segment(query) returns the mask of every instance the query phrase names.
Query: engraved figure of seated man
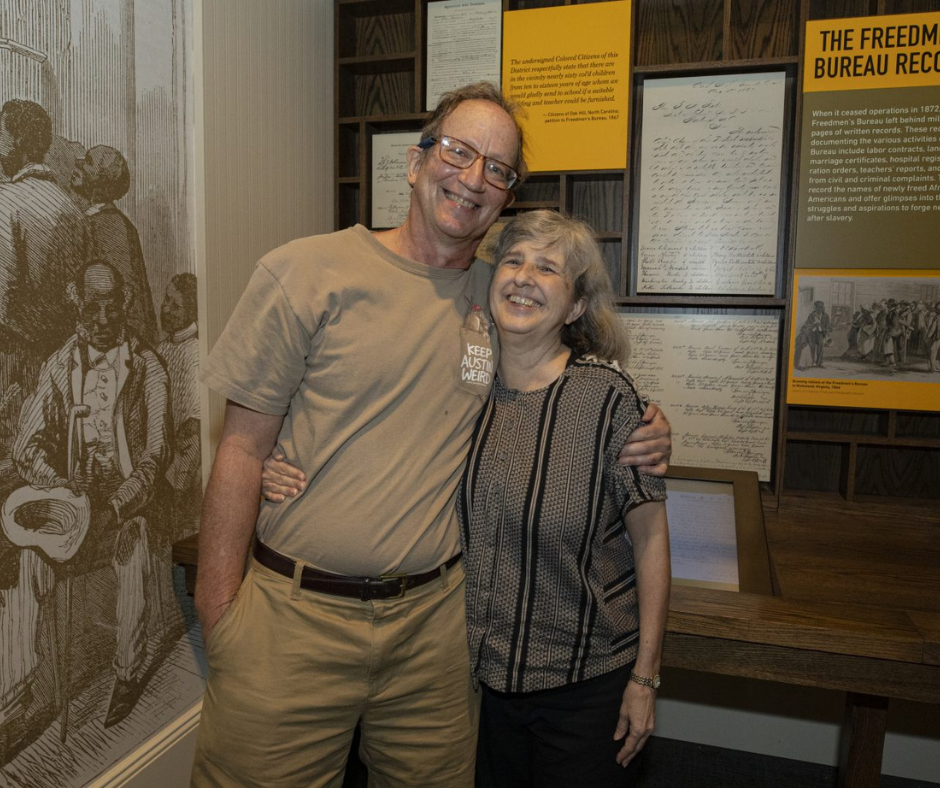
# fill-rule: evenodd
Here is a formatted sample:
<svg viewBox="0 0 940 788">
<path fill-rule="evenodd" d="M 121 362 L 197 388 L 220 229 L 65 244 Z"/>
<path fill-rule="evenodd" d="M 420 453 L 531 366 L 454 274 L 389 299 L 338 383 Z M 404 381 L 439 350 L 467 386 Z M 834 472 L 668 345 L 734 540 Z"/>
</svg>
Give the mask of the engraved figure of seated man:
<svg viewBox="0 0 940 788">
<path fill-rule="evenodd" d="M 161 496 L 154 495 L 172 458 L 169 383 L 165 368 L 154 352 L 128 330 L 126 317 L 129 298 L 119 271 L 104 261 L 94 261 L 85 266 L 69 288 L 69 296 L 79 312 L 76 334 L 44 362 L 36 389 L 23 406 L 13 455 L 21 477 L 36 489 L 37 497 L 46 489 L 69 487 L 76 494 L 87 494 L 91 505 L 90 527 L 74 557 L 63 563 L 63 571 L 78 575 L 109 559 L 116 577 L 116 651 L 113 664 L 116 675 L 104 726 L 112 726 L 130 714 L 143 689 L 147 651 L 147 583 L 149 576 L 148 528 L 154 525 Z M 81 446 L 72 468 L 68 468 L 69 420 L 77 405 L 82 416 L 75 425 Z"/>
</svg>

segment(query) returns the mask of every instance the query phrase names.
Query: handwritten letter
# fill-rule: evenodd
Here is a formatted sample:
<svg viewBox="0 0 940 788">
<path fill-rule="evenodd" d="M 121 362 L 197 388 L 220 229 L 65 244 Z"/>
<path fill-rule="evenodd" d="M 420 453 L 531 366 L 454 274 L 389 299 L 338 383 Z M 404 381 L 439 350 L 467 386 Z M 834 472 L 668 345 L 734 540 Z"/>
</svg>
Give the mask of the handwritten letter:
<svg viewBox="0 0 940 788">
<path fill-rule="evenodd" d="M 628 367 L 640 390 L 662 406 L 672 425 L 673 437 L 672 463 L 695 467 L 757 471 L 761 481 L 770 481 L 779 324 L 776 316 L 654 315 L 622 315 L 628 326 L 631 350 Z"/>
<path fill-rule="evenodd" d="M 438 103 L 442 93 L 483 79 L 500 85 L 502 3 L 498 0 L 445 0 L 427 4 L 427 110 L 432 110 Z"/>
<path fill-rule="evenodd" d="M 409 207 L 411 190 L 407 181 L 407 169 L 406 150 L 419 141 L 419 135 L 416 131 L 375 135 L 372 139 L 372 229 L 390 228 L 399 226 L 403 222 Z"/>
<path fill-rule="evenodd" d="M 730 484 L 717 484 L 693 480 L 667 479 L 668 498 L 666 503 L 668 519 L 672 577 L 679 580 L 694 581 L 690 584 L 739 590 L 739 577 L 737 561 L 737 543 L 733 494 L 722 488 L 732 489 Z"/>
<path fill-rule="evenodd" d="M 644 86 L 638 253 L 638 293 L 700 293 L 774 295 L 781 177 L 785 76 L 784 72 L 648 79 Z"/>
</svg>

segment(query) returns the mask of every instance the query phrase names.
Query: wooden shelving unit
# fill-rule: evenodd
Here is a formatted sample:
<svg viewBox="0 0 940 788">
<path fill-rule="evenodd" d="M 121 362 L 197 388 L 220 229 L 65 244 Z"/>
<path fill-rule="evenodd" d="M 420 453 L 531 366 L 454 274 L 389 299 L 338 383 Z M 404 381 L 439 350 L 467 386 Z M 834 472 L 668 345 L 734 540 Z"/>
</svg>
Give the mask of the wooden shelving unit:
<svg viewBox="0 0 940 788">
<path fill-rule="evenodd" d="M 626 170 L 536 173 L 518 191 L 517 200 L 507 214 L 538 208 L 558 209 L 586 220 L 595 228 L 621 305 L 631 310 L 651 309 L 676 313 L 771 314 L 780 318 L 781 336 L 773 480 L 761 486 L 765 506 L 776 509 L 783 498 L 815 496 L 860 509 L 874 501 L 921 508 L 940 502 L 940 414 L 787 406 L 784 393 L 792 277 L 801 104 L 801 63 L 806 20 L 935 11 L 937 0 L 689 0 L 679 3 L 633 0 L 630 129 Z M 637 295 L 635 287 L 635 200 L 639 129 L 635 118 L 644 80 L 655 77 L 770 70 L 786 72 L 787 84 L 784 191 L 775 294 L 770 296 Z M 424 118 L 427 0 L 334 0 L 336 25 L 335 104 L 335 228 L 368 222 L 371 212 L 371 137 L 377 133 L 420 129 Z M 559 0 L 503 0 L 504 11 L 578 4 Z"/>
</svg>

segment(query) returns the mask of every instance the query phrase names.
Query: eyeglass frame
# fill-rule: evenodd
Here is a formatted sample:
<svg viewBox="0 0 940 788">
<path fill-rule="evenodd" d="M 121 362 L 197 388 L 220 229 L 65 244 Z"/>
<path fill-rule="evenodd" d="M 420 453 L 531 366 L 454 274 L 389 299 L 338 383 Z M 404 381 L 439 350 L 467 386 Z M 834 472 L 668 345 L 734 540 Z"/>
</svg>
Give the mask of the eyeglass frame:
<svg viewBox="0 0 940 788">
<path fill-rule="evenodd" d="M 474 154 L 475 158 L 463 167 L 453 162 L 444 160 L 447 164 L 462 169 L 469 169 L 480 159 L 484 159 L 483 177 L 487 183 L 502 191 L 510 191 L 519 182 L 520 178 L 518 171 L 507 163 L 493 157 L 486 156 L 478 151 L 472 146 L 459 139 L 449 135 L 442 135 L 438 137 L 430 136 L 418 142 L 417 147 L 423 151 L 427 151 L 431 147 L 440 143 L 442 147 L 445 139 L 455 142 Z M 492 182 L 487 175 L 486 163 L 494 162 L 508 169 L 512 176 L 508 186 L 502 186 Z"/>
</svg>

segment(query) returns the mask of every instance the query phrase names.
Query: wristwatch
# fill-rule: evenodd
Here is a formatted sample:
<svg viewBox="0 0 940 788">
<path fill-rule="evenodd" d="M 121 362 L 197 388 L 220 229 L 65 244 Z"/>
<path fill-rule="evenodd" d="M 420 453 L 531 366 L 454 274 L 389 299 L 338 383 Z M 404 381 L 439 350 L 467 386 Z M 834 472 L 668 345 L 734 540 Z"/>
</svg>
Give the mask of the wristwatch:
<svg viewBox="0 0 940 788">
<path fill-rule="evenodd" d="M 651 677 L 641 676 L 631 671 L 629 680 L 646 687 L 656 690 L 660 688 L 661 681 L 659 673 Z"/>
</svg>

